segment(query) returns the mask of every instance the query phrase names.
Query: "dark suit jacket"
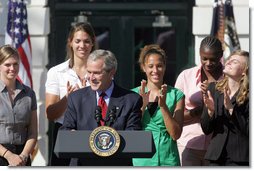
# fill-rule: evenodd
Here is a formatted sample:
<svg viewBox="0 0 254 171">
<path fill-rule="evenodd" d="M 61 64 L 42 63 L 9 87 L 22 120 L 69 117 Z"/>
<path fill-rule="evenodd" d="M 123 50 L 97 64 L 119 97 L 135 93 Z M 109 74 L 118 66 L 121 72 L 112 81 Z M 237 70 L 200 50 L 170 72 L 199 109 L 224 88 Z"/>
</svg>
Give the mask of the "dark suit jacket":
<svg viewBox="0 0 254 171">
<path fill-rule="evenodd" d="M 97 123 L 94 117 L 97 104 L 96 97 L 96 92 L 91 89 L 91 87 L 86 87 L 71 93 L 68 97 L 68 103 L 67 108 L 65 112 L 64 122 L 61 128 L 67 130 L 73 129 L 78 130 L 92 130 L 97 127 Z M 129 90 L 124 89 L 120 87 L 115 84 L 113 91 L 111 95 L 108 107 L 108 111 L 113 108 L 113 106 L 117 107 L 116 114 L 116 118 L 114 123 L 108 126 L 112 127 L 117 130 L 142 130 L 141 119 L 142 115 L 141 111 L 142 103 L 142 97 L 136 93 Z M 101 159 L 103 160 L 98 159 L 94 160 L 90 159 L 86 159 L 78 160 L 77 166 L 78 165 L 131 165 L 131 161 L 129 160 L 122 161 L 112 160 L 105 158 Z M 74 162 L 72 162 L 72 165 L 75 165 Z"/>
<path fill-rule="evenodd" d="M 201 127 L 205 134 L 209 134 L 212 133 L 212 138 L 206 153 L 205 158 L 209 160 L 216 161 L 222 160 L 228 157 L 235 162 L 249 162 L 249 101 L 247 101 L 242 105 L 238 106 L 236 103 L 236 99 L 235 95 L 231 100 L 231 101 L 234 106 L 233 113 L 231 117 L 227 109 L 225 109 L 224 104 L 224 95 L 215 89 L 215 83 L 211 83 L 208 88 L 214 98 L 215 106 L 215 114 L 211 119 L 209 116 L 206 108 L 204 108 L 201 118 Z"/>
</svg>

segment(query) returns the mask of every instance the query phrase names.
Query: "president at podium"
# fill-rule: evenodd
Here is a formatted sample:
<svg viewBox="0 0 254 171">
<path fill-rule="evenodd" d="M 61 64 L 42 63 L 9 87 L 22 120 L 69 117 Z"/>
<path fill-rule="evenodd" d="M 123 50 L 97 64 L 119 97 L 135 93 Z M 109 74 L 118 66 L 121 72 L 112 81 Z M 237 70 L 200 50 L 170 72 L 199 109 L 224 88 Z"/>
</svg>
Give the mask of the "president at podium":
<svg viewBox="0 0 254 171">
<path fill-rule="evenodd" d="M 68 103 L 63 124 L 60 130 L 93 130 L 101 126 L 107 126 L 117 130 L 141 130 L 141 119 L 142 115 L 141 111 L 142 103 L 142 99 L 140 95 L 136 93 L 118 86 L 113 80 L 115 74 L 117 69 L 117 61 L 114 54 L 112 52 L 105 50 L 94 50 L 89 56 L 87 62 L 87 78 L 90 82 L 90 86 L 78 90 L 72 93 L 68 97 Z M 72 158 L 71 165 L 84 166 L 117 166 L 121 165 L 126 166 L 132 165 L 131 159 L 113 159 L 109 157 L 94 158 Z M 72 139 L 68 140 L 72 142 Z"/>
</svg>

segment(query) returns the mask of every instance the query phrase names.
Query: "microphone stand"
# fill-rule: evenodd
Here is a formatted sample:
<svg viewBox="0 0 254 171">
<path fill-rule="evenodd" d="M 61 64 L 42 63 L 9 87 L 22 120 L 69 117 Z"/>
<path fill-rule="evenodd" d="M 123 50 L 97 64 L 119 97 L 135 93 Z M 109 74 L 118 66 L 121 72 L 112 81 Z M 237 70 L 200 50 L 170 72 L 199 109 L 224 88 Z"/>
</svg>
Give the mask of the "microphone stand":
<svg viewBox="0 0 254 171">
<path fill-rule="evenodd" d="M 97 123 L 97 126 L 100 127 L 101 126 L 101 122 L 100 122 L 102 119 L 102 113 L 101 115 L 102 111 L 102 110 L 100 106 L 97 106 L 95 110 L 95 116 L 94 117 Z"/>
<path fill-rule="evenodd" d="M 116 114 L 116 107 L 115 106 L 109 111 L 109 115 L 107 121 L 109 121 L 108 127 L 109 126 L 115 122 Z"/>
</svg>

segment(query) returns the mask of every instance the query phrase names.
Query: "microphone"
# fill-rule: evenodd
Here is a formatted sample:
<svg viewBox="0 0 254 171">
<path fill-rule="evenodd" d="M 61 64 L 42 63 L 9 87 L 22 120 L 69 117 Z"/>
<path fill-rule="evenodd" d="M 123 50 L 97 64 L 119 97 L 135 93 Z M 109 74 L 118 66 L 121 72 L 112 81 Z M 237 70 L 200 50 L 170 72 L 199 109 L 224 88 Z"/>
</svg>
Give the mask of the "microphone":
<svg viewBox="0 0 254 171">
<path fill-rule="evenodd" d="M 97 106 L 95 110 L 95 116 L 94 117 L 96 121 L 98 126 L 102 126 L 101 125 L 100 121 L 102 120 L 102 113 L 101 115 L 102 111 L 102 110 L 100 106 Z"/>
<path fill-rule="evenodd" d="M 109 125 L 114 123 L 115 122 L 116 114 L 116 106 L 112 106 L 114 107 L 109 111 L 108 119 L 109 123 Z"/>
</svg>

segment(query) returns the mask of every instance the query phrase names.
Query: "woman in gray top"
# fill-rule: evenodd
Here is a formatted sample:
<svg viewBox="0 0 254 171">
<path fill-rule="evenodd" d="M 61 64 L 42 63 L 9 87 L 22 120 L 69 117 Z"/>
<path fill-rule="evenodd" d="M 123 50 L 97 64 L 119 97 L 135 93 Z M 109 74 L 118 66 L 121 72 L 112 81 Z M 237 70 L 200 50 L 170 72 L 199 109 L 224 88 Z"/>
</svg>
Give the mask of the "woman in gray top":
<svg viewBox="0 0 254 171">
<path fill-rule="evenodd" d="M 37 108 L 36 97 L 34 91 L 30 88 L 18 81 L 18 77 L 19 69 L 20 58 L 17 50 L 9 45 L 5 45 L 0 48 L 0 138 L 0 165 L 19 166 L 31 165 L 30 155 L 32 153 L 37 141 Z"/>
</svg>

